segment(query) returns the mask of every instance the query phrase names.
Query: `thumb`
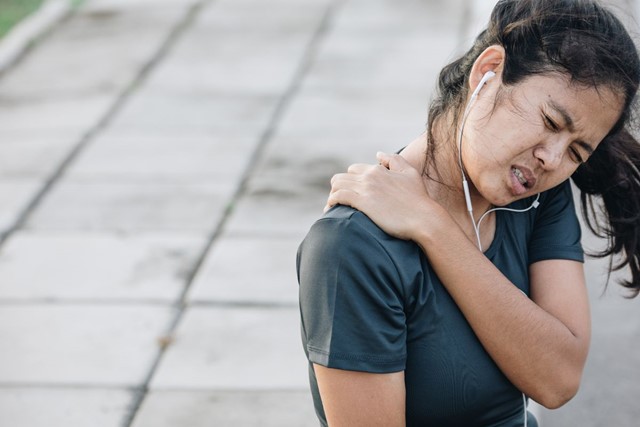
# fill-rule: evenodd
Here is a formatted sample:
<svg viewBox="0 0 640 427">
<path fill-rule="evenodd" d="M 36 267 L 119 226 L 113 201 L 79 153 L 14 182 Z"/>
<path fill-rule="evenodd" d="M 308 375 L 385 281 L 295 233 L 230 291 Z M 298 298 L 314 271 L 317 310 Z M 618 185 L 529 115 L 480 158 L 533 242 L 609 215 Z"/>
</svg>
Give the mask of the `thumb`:
<svg viewBox="0 0 640 427">
<path fill-rule="evenodd" d="M 385 166 L 388 170 L 400 172 L 412 167 L 401 155 L 397 154 L 389 154 L 381 152 L 378 152 L 376 156 L 381 165 Z"/>
<path fill-rule="evenodd" d="M 392 155 L 380 151 L 376 153 L 376 157 L 380 165 L 385 166 L 383 167 L 389 168 L 389 163 L 392 157 Z"/>
</svg>

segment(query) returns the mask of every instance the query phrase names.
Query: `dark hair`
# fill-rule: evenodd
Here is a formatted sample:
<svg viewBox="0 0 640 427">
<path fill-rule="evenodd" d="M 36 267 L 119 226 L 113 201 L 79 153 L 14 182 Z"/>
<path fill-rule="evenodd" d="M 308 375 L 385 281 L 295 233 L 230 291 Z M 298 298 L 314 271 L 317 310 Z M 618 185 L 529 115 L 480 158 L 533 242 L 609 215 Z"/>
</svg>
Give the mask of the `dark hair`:
<svg viewBox="0 0 640 427">
<path fill-rule="evenodd" d="M 585 164 L 581 165 L 571 178 L 581 191 L 582 211 L 588 226 L 597 235 L 608 239 L 607 249 L 592 255 L 600 257 L 619 255 L 621 260 L 612 269 L 620 269 L 629 265 L 632 279 L 619 282 L 632 291 L 631 296 L 636 296 L 640 290 L 640 146 L 629 130 L 632 109 L 640 79 L 640 62 L 635 45 L 621 22 L 608 10 L 594 0 L 500 0 L 493 10 L 488 26 L 476 39 L 472 47 L 463 56 L 444 67 L 439 76 L 437 95 L 430 107 L 427 132 L 428 143 L 427 163 L 432 163 L 435 148 L 433 133 L 434 122 L 446 114 L 452 114 L 452 132 L 457 127 L 468 92 L 468 77 L 476 59 L 490 45 L 500 45 L 506 50 L 502 81 L 506 85 L 514 85 L 535 74 L 561 73 L 568 76 L 572 83 L 586 87 L 606 87 L 623 96 L 624 107 L 620 118 Z"/>
</svg>

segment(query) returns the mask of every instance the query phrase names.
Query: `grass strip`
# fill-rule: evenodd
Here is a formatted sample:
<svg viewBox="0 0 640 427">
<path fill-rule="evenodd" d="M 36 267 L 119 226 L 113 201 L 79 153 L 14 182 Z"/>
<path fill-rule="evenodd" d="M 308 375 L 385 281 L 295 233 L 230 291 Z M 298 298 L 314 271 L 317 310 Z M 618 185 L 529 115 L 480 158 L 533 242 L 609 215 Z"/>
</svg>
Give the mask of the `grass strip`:
<svg viewBox="0 0 640 427">
<path fill-rule="evenodd" d="M 45 0 L 0 0 L 0 38 L 4 37 L 16 24 L 37 10 Z"/>
</svg>

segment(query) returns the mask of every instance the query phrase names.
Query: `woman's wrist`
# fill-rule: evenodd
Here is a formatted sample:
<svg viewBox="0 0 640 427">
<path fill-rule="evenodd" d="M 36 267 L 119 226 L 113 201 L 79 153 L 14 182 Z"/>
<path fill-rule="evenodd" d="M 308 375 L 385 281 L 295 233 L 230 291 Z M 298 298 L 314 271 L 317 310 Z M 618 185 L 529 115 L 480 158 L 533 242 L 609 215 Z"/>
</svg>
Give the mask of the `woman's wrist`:
<svg viewBox="0 0 640 427">
<path fill-rule="evenodd" d="M 428 251 L 432 248 L 437 247 L 437 242 L 441 239 L 451 235 L 453 231 L 459 228 L 451 216 L 439 203 L 433 201 L 426 210 L 427 214 L 423 215 L 418 226 L 413 229 L 411 234 L 410 239 L 420 246 L 424 252 L 428 255 Z"/>
</svg>

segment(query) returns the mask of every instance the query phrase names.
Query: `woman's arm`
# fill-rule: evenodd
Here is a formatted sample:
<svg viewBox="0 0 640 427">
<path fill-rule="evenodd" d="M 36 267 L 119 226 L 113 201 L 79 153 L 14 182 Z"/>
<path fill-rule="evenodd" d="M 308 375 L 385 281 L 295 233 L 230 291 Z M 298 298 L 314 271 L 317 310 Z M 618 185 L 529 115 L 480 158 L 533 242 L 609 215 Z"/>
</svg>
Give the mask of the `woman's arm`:
<svg viewBox="0 0 640 427">
<path fill-rule="evenodd" d="M 576 393 L 586 358 L 590 336 L 589 312 L 582 267 L 578 262 L 562 260 L 543 261 L 532 264 L 530 270 L 531 300 L 509 281 L 470 241 L 447 212 L 427 195 L 419 173 L 398 156 L 393 156 L 389 171 L 381 166 L 371 166 L 334 179 L 329 204 L 341 203 L 350 205 L 364 212 L 385 231 L 398 237 L 413 240 L 422 247 L 435 271 L 467 319 L 485 348 L 507 377 L 523 392 L 545 406 L 552 408 L 561 406 Z"/>
<path fill-rule="evenodd" d="M 328 368 L 314 364 L 314 368 L 327 421 L 330 427 L 405 427 L 405 393 L 404 372 L 400 372 L 385 374 L 377 374 Z"/>
<path fill-rule="evenodd" d="M 423 234 L 415 239 L 429 257 L 430 263 L 491 357 L 515 386 L 541 404 L 549 408 L 557 408 L 572 398 L 578 389 L 588 350 L 590 338 L 590 324 L 588 303 L 581 262 L 558 260 L 541 261 L 531 265 L 530 272 L 531 300 L 516 287 L 469 241 L 461 230 L 452 221 L 441 229 L 429 234 Z"/>
<path fill-rule="evenodd" d="M 314 369 L 315 377 L 325 414 L 330 426 L 405 426 L 405 395 L 404 372 L 407 356 L 407 335 L 405 305 L 408 285 L 381 239 L 388 238 L 364 214 L 340 206 L 315 223 L 300 246 L 297 258 L 302 339 L 306 354 Z M 417 253 L 411 245 L 402 245 L 413 254 Z"/>
</svg>

